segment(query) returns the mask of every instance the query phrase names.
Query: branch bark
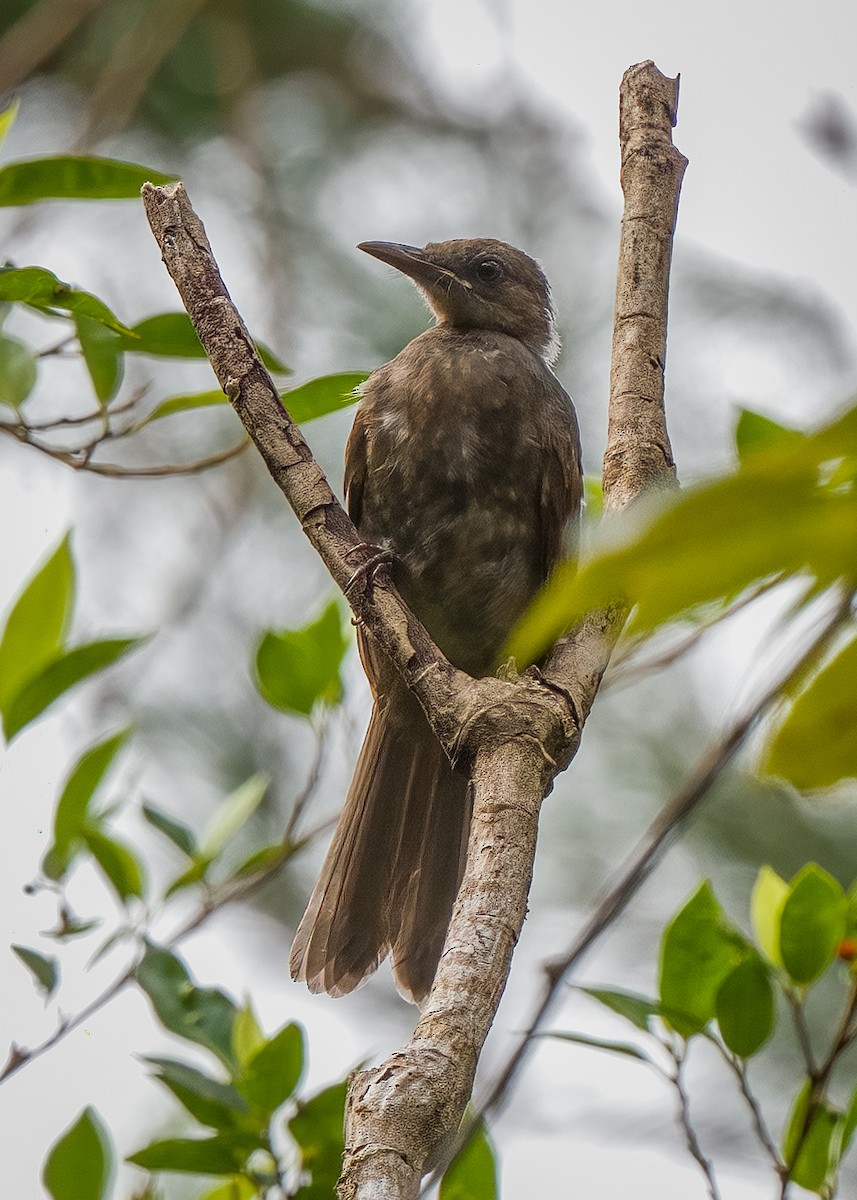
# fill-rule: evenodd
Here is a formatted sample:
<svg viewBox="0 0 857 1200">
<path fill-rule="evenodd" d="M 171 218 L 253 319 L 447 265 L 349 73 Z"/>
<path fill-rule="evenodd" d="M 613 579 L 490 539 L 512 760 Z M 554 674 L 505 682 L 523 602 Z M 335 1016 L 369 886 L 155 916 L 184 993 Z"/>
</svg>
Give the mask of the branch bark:
<svg viewBox="0 0 857 1200">
<path fill-rule="evenodd" d="M 181 185 L 143 188 L 144 205 L 163 256 L 220 382 L 271 473 L 355 613 L 378 640 L 420 702 L 451 759 L 468 770 L 473 784 L 474 810 L 465 872 L 435 981 L 410 1042 L 380 1066 L 351 1076 L 346 1121 L 346 1150 L 339 1192 L 341 1198 L 413 1198 L 421 1179 L 454 1138 L 470 1095 L 480 1051 L 496 1013 L 526 910 L 541 802 L 555 775 L 571 761 L 625 615 L 620 609 L 594 615 L 553 649 L 542 675 L 532 672 L 513 680 L 474 680 L 451 666 L 404 604 L 384 569 L 368 570 L 372 549 L 364 547 L 280 399 L 223 284 L 202 226 Z M 625 209 L 620 254 L 604 492 L 607 512 L 616 512 L 652 487 L 675 486 L 675 475 L 662 405 L 670 254 L 680 185 L 686 161 L 672 145 L 678 86 L 647 61 L 627 71 L 620 92 L 620 132 Z"/>
</svg>

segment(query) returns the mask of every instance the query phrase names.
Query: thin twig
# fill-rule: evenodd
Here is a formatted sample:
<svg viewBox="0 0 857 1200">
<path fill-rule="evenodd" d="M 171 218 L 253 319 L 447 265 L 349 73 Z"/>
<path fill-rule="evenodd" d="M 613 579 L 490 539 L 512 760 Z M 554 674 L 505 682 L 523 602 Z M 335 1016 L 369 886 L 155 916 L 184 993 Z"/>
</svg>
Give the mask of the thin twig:
<svg viewBox="0 0 857 1200">
<path fill-rule="evenodd" d="M 671 1051 L 676 1071 L 669 1077 L 677 1093 L 680 1123 L 689 1152 L 698 1164 L 705 1178 L 710 1200 L 721 1200 L 714 1175 L 712 1163 L 704 1154 L 691 1119 L 688 1096 L 684 1082 L 684 1067 L 686 1059 L 686 1049 L 680 1051 L 673 1048 Z"/>
<path fill-rule="evenodd" d="M 757 1099 L 751 1090 L 745 1062 L 730 1051 L 718 1036 L 709 1033 L 709 1039 L 716 1047 L 735 1076 L 742 1095 L 749 1109 L 758 1141 L 770 1159 L 779 1176 L 783 1173 L 784 1166 L 778 1150 L 768 1128 Z"/>
</svg>

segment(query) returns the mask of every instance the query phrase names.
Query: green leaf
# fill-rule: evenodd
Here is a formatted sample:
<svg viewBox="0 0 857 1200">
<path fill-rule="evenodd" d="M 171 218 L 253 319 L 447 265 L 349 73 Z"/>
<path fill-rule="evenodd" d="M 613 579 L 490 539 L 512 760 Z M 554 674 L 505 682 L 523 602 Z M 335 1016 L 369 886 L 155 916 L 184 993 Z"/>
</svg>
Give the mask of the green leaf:
<svg viewBox="0 0 857 1200">
<path fill-rule="evenodd" d="M 36 382 L 38 371 L 36 358 L 29 346 L 19 339 L 5 334 L 0 334 L 0 401 L 16 409 L 20 407 L 30 394 Z"/>
<path fill-rule="evenodd" d="M 191 859 L 198 853 L 198 849 L 194 833 L 188 826 L 158 809 L 146 801 L 142 806 L 143 815 L 147 822 L 165 836 L 180 850 Z"/>
<path fill-rule="evenodd" d="M 741 408 L 735 431 L 735 445 L 740 459 L 744 460 L 755 453 L 792 446 L 797 442 L 806 440 L 806 436 L 803 432 L 780 423 L 758 412 L 745 408 Z"/>
<path fill-rule="evenodd" d="M 843 780 L 857 777 L 857 638 L 845 646 L 814 678 L 794 702 L 790 710 L 769 741 L 763 764 L 765 773 L 786 779 L 798 788 L 808 790 L 833 786 Z"/>
<path fill-rule="evenodd" d="M 783 1136 L 782 1149 L 783 1159 L 786 1165 L 792 1166 L 806 1127 L 813 1087 L 811 1078 L 805 1077 L 795 1097 Z"/>
<path fill-rule="evenodd" d="M 367 372 L 350 372 L 330 375 L 316 378 L 297 387 L 280 393 L 283 404 L 296 423 L 303 423 L 333 412 L 339 411 L 357 402 L 360 398 L 357 390 L 369 376 Z"/>
<path fill-rule="evenodd" d="M 146 639 L 140 638 L 120 638 L 103 640 L 82 645 L 65 652 L 42 669 L 34 678 L 30 679 L 3 712 L 3 724 L 6 737 L 9 741 L 74 685 L 110 666 Z"/>
<path fill-rule="evenodd" d="M 125 845 L 96 828 L 88 827 L 85 832 L 84 837 L 87 846 L 106 877 L 116 892 L 121 902 L 125 904 L 132 897 L 142 898 L 144 891 L 144 879 L 141 865 L 135 856 Z"/>
<path fill-rule="evenodd" d="M 790 893 L 783 906 L 780 929 L 780 950 L 784 967 L 793 981 L 800 985 L 808 985 L 818 978 L 832 962 L 845 932 L 847 904 L 842 888 L 836 880 L 816 864 L 810 863 L 802 869 L 792 882 Z"/>
<path fill-rule="evenodd" d="M 261 1140 L 245 1133 L 219 1133 L 209 1138 L 197 1139 L 175 1138 L 154 1142 L 128 1157 L 127 1161 L 150 1171 L 158 1170 L 207 1175 L 231 1175 L 240 1170 L 253 1150 L 262 1146 Z"/>
<path fill-rule="evenodd" d="M 297 1195 L 298 1200 L 329 1200 L 335 1193 L 335 1185 L 340 1173 L 343 1148 L 343 1126 L 347 1084 L 343 1082 L 327 1088 L 307 1101 L 299 1102 L 296 1115 L 288 1122 L 288 1127 L 300 1150 L 302 1170 L 310 1174 L 312 1180 L 300 1189 Z"/>
<path fill-rule="evenodd" d="M 256 1186 L 244 1176 L 237 1176 L 217 1186 L 210 1192 L 205 1193 L 201 1200 L 256 1200 L 258 1193 Z"/>
<path fill-rule="evenodd" d="M 54 956 L 46 956 L 32 949 L 16 944 L 12 944 L 11 949 L 32 974 L 37 987 L 44 995 L 46 1001 L 53 995 L 59 983 L 60 977 L 59 960 Z"/>
<path fill-rule="evenodd" d="M 443 1177 L 439 1192 L 440 1200 L 496 1200 L 498 1194 L 497 1183 L 497 1173 L 494 1152 L 483 1123 L 481 1124 L 468 1143 L 450 1165 Z"/>
<path fill-rule="evenodd" d="M 785 1159 L 790 1166 L 789 1179 L 811 1192 L 819 1192 L 837 1169 L 840 1149 L 842 1116 L 825 1099 L 816 1105 L 806 1128 L 807 1098 L 801 1093 L 792 1114 L 786 1139 L 787 1144 L 791 1142 L 791 1154 Z"/>
<path fill-rule="evenodd" d="M 554 1039 L 606 1051 L 639 1060 L 652 1066 L 653 1061 L 650 1056 L 639 1048 L 630 1043 L 622 1042 L 566 1031 L 550 1031 L 542 1033 L 538 1033 L 534 1036 Z"/>
<path fill-rule="evenodd" d="M 167 312 L 146 318 L 131 329 L 121 343 L 121 348 L 127 352 L 139 353 L 161 357 L 205 359 L 206 353 L 186 312 Z M 257 343 L 260 356 L 266 367 L 275 374 L 289 374 L 289 368 L 267 348 Z"/>
<path fill-rule="evenodd" d="M 241 1124 L 241 1120 L 249 1111 L 245 1101 L 235 1088 L 212 1078 L 196 1068 L 176 1060 L 152 1057 L 148 1057 L 144 1060 L 158 1069 L 155 1078 L 165 1086 L 200 1124 L 219 1130 L 230 1130 Z"/>
<path fill-rule="evenodd" d="M 721 1034 L 725 1043 L 738 1057 L 748 1058 L 755 1054 L 769 1038 L 774 1027 L 775 1013 L 774 994 L 766 968 L 759 955 L 751 954 L 728 974 L 721 984 L 716 997 L 716 1015 Z"/>
<path fill-rule="evenodd" d="M 131 729 L 125 729 L 90 748 L 77 761 L 66 782 L 56 808 L 53 825 L 53 841 L 42 862 L 42 870 L 48 878 L 58 881 L 65 875 L 81 842 L 88 820 L 90 803 L 97 789 L 120 749 L 125 745 L 131 733 Z"/>
<path fill-rule="evenodd" d="M 5 725 L 7 714 L 14 699 L 25 683 L 33 678 L 62 649 L 74 605 L 75 585 L 75 572 L 67 534 L 54 552 L 36 572 L 12 608 L 0 642 L 0 711 Z"/>
<path fill-rule="evenodd" d="M 257 684 L 263 697 L 275 708 L 308 716 L 316 704 L 336 705 L 341 701 L 343 690 L 340 675 L 340 667 L 348 642 L 342 631 L 341 615 L 336 601 L 332 601 L 316 620 L 298 630 L 268 631 L 262 638 L 257 648 L 255 665 Z"/>
<path fill-rule="evenodd" d="M 665 929 L 661 945 L 660 978 L 660 997 L 665 1019 L 679 1034 L 686 1037 L 701 1030 L 715 1016 L 717 993 L 722 983 L 741 957 L 746 945 L 737 930 L 727 922 L 722 909 L 713 893 L 710 883 L 706 881 L 702 884 Z"/>
<path fill-rule="evenodd" d="M 96 320 L 78 313 L 74 319 L 82 355 L 91 379 L 96 397 L 100 405 L 105 406 L 116 393 L 122 380 L 124 360 L 119 345 L 119 335 Z"/>
<path fill-rule="evenodd" d="M 0 206 L 19 206 L 50 199 L 138 199 L 142 185 L 147 181 L 160 185 L 174 181 L 177 177 L 153 171 L 149 168 L 126 162 L 91 156 L 54 156 L 17 161 L 0 168 Z"/>
<path fill-rule="evenodd" d="M 17 116 L 20 106 L 20 100 L 16 97 L 9 102 L 0 112 L 0 145 L 1 147 L 12 126 Z"/>
<path fill-rule="evenodd" d="M 231 1072 L 237 1067 L 232 1047 L 232 1031 L 237 1011 L 234 1002 L 220 990 L 195 986 L 182 960 L 166 949 L 147 943 L 145 953 L 136 971 L 137 982 L 150 999 L 158 1018 L 167 1030 L 214 1052 Z"/>
<path fill-rule="evenodd" d="M 171 881 L 165 892 L 165 899 L 187 888 L 192 886 L 206 878 L 211 862 L 210 860 L 196 857 L 190 866 Z"/>
<path fill-rule="evenodd" d="M 91 1107 L 87 1107 L 50 1150 L 42 1172 L 42 1181 L 54 1200 L 101 1200 L 106 1196 L 113 1163 L 112 1142 L 97 1112 Z"/>
<path fill-rule="evenodd" d="M 228 397 L 220 390 L 211 390 L 198 393 L 174 396 L 163 401 L 155 407 L 149 415 L 142 420 L 139 427 L 146 425 L 176 413 L 194 410 L 201 407 L 208 407 L 228 404 Z"/>
<path fill-rule="evenodd" d="M 754 887 L 751 900 L 751 919 L 755 935 L 762 951 L 769 961 L 776 966 L 783 967 L 780 951 L 780 926 L 782 910 L 789 893 L 789 886 L 770 866 L 764 865 L 760 869 Z"/>
<path fill-rule="evenodd" d="M 255 1054 L 244 1071 L 243 1079 L 239 1085 L 242 1092 L 251 1102 L 270 1114 L 278 1108 L 292 1095 L 300 1080 L 303 1071 L 304 1053 L 303 1032 L 298 1025 L 292 1023 L 286 1025 Z"/>
<path fill-rule="evenodd" d="M 131 332 L 100 299 L 89 293 L 61 281 L 51 271 L 38 267 L 14 268 L 0 268 L 0 301 L 25 303 L 39 310 L 58 311 L 87 316 L 120 333 L 131 336 Z"/>
<path fill-rule="evenodd" d="M 251 1003 L 247 1001 L 237 1013 L 232 1032 L 232 1045 L 235 1058 L 242 1073 L 259 1050 L 267 1043 Z"/>
<path fill-rule="evenodd" d="M 641 996 L 612 989 L 582 987 L 579 990 L 597 1001 L 618 1015 L 622 1016 L 637 1028 L 644 1032 L 650 1032 L 652 1018 L 660 1016 L 660 1007 L 658 1003 Z"/>
<path fill-rule="evenodd" d="M 855 1087 L 848 1106 L 844 1115 L 842 1135 L 842 1155 L 846 1152 L 850 1145 L 854 1134 L 857 1129 L 857 1087 Z"/>
<path fill-rule="evenodd" d="M 748 457 L 737 472 L 685 491 L 648 499 L 605 524 L 595 554 L 575 572 L 570 564 L 560 566 L 512 634 L 503 654 L 530 663 L 587 612 L 624 602 L 635 606 L 628 632 L 647 632 L 704 604 L 739 596 L 757 581 L 809 574 L 820 588 L 855 576 L 854 530 L 857 519 L 857 490 L 832 484 L 829 463 L 854 452 L 857 409 L 817 432 L 780 448 Z"/>
<path fill-rule="evenodd" d="M 201 839 L 199 853 L 204 860 L 210 862 L 218 856 L 227 844 L 242 827 L 258 807 L 265 795 L 270 783 L 270 778 L 264 774 L 257 774 L 244 782 L 219 806 Z"/>
</svg>

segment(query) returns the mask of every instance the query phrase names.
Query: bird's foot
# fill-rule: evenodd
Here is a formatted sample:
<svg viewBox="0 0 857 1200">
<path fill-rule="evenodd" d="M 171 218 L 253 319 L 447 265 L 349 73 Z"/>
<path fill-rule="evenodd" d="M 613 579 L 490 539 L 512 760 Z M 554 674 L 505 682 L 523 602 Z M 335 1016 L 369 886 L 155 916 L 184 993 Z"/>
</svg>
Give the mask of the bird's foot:
<svg viewBox="0 0 857 1200">
<path fill-rule="evenodd" d="M 347 558 L 366 551 L 371 551 L 370 556 L 357 567 L 344 586 L 343 592 L 347 595 L 355 584 L 361 577 L 365 577 L 368 587 L 374 582 L 374 577 L 380 567 L 390 565 L 398 561 L 397 557 L 391 550 L 368 543 L 358 543 L 347 552 Z"/>
</svg>

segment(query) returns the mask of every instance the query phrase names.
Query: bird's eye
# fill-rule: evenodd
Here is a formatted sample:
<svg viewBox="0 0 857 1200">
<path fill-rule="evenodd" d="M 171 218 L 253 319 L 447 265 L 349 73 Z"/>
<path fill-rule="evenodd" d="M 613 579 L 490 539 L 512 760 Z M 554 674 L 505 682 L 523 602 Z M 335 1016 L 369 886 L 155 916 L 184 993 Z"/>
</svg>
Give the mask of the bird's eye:
<svg viewBox="0 0 857 1200">
<path fill-rule="evenodd" d="M 502 265 L 497 259 L 491 258 L 487 258 L 480 261 L 476 266 L 476 273 L 480 280 L 487 282 L 495 282 L 501 275 L 503 270 Z"/>
</svg>

